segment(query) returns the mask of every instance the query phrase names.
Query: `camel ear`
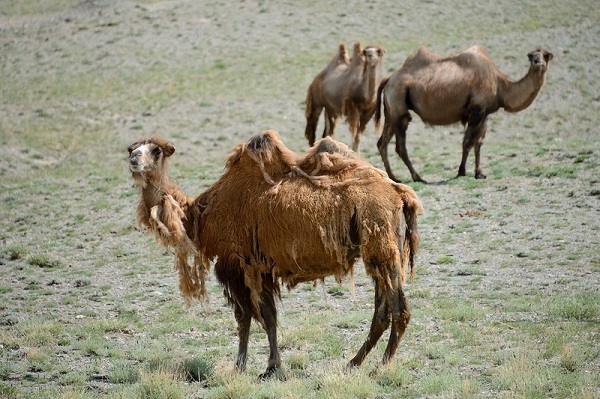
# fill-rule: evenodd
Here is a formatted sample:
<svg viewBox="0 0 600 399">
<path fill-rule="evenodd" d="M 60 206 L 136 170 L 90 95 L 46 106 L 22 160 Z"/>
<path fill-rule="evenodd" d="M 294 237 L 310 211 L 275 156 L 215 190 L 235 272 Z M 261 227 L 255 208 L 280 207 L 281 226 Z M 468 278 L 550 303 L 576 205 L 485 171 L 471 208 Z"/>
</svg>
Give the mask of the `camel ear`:
<svg viewBox="0 0 600 399">
<path fill-rule="evenodd" d="M 168 143 L 163 147 L 163 153 L 165 157 L 168 157 L 174 154 L 176 149 L 175 148 L 174 146 Z"/>
<path fill-rule="evenodd" d="M 543 53 L 545 61 L 547 62 L 553 59 L 554 58 L 554 54 L 550 52 L 546 51 L 543 52 Z"/>
</svg>

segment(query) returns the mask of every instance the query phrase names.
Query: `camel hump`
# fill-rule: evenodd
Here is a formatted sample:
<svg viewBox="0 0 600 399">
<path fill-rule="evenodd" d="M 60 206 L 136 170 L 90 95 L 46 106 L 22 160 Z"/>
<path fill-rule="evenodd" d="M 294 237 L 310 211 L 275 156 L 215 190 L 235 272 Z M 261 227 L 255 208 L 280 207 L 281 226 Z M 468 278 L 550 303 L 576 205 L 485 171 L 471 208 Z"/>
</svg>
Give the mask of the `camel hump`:
<svg viewBox="0 0 600 399">
<path fill-rule="evenodd" d="M 320 140 L 316 143 L 314 147 L 314 153 L 340 154 L 347 157 L 355 159 L 359 157 L 345 144 L 335 140 L 330 137 L 327 137 Z"/>
<path fill-rule="evenodd" d="M 488 55 L 486 51 L 482 46 L 478 45 L 475 45 L 463 51 L 463 53 L 471 53 L 480 54 L 485 56 L 488 57 Z"/>
</svg>

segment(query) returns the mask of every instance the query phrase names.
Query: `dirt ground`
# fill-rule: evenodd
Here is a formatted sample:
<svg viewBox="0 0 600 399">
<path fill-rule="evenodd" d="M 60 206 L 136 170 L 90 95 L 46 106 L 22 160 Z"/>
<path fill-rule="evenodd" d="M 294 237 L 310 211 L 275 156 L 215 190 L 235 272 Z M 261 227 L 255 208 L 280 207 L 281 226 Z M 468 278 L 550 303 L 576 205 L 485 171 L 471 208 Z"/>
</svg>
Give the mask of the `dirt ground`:
<svg viewBox="0 0 600 399">
<path fill-rule="evenodd" d="M 0 231 L 2 287 L 8 287 L 0 311 L 1 339 L 15 334 L 19 324 L 51 313 L 70 324 L 92 307 L 98 320 L 118 314 L 119 301 L 131 303 L 130 294 L 147 287 L 147 294 L 134 303 L 149 320 L 160 312 L 150 304 L 155 296 L 179 302 L 176 277 L 169 268 L 172 260 L 135 227 L 136 196 L 126 166 L 126 147 L 132 140 L 157 134 L 170 138 L 177 148 L 171 170 L 189 196 L 198 193 L 218 177 L 230 148 L 260 131 L 274 128 L 294 151 L 304 151 L 304 99 L 308 85 L 343 40 L 350 47 L 355 39 L 385 47 L 384 75 L 392 73 L 412 51 L 422 44 L 443 55 L 477 44 L 484 46 L 502 71 L 516 80 L 528 70 L 527 53 L 540 45 L 554 53 L 545 87 L 531 107 L 513 116 L 501 111 L 491 117 L 481 159 L 487 180 L 475 181 L 471 154 L 465 179 L 453 179 L 460 163 L 462 127 L 426 127 L 415 117 L 408 130 L 409 155 L 428 185 L 414 185 L 426 209 L 420 224 L 422 248 L 418 258 L 417 281 L 406 291 L 425 290 L 428 294 L 411 302 L 416 309 L 433 296 L 474 302 L 500 290 L 506 298 L 531 295 L 542 309 L 568 293 L 590 295 L 597 300 L 600 286 L 600 84 L 598 64 L 600 57 L 600 14 L 594 2 L 500 1 L 325 1 L 128 1 L 86 0 L 26 14 L 16 13 L 14 3 L 0 4 L 0 59 L 2 94 L 0 101 L 0 139 L 4 150 L 0 160 Z M 535 320 L 540 314 L 530 311 L 504 313 L 502 294 L 485 303 L 485 321 Z M 60 271 L 32 270 L 26 259 L 11 259 L 6 250 L 20 246 L 30 256 L 41 253 L 60 262 Z M 377 135 L 371 123 L 362 142 L 362 155 L 377 167 L 383 167 L 376 147 Z M 430 334 L 435 318 L 417 309 L 415 340 Z M 297 307 L 304 310 L 305 291 L 286 294 L 281 321 Z M 370 301 L 369 284 L 359 272 L 355 301 Z M 407 182 L 410 175 L 390 145 L 390 157 L 396 175 Z M 215 312 L 227 312 L 216 287 L 210 296 Z M 351 144 L 346 123 L 340 122 L 335 138 Z M 63 299 L 82 295 L 77 283 L 97 287 L 81 296 L 81 304 Z M 586 372 L 600 373 L 597 356 L 585 365 Z M 44 287 L 45 294 L 32 297 L 28 290 L 33 283 Z M 479 276 L 476 283 L 466 284 L 466 276 Z M 9 352 L 2 351 L 3 362 L 13 361 Z M 24 374 L 14 370 L 10 378 L 19 379 Z M 127 275 L 137 273 L 135 286 Z"/>
</svg>

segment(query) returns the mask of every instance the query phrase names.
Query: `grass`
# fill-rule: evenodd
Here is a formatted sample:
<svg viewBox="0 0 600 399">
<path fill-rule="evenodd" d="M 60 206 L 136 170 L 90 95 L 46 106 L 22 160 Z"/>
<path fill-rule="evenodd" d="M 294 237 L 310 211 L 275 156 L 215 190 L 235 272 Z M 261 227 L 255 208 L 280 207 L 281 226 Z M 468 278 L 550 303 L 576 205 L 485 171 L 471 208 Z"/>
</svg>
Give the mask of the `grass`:
<svg viewBox="0 0 600 399">
<path fill-rule="evenodd" d="M 230 14 L 226 4 L 143 0 L 130 7 L 116 3 L 109 8 L 68 0 L 3 1 L 0 17 L 6 26 L 0 38 L 1 102 L 0 141 L 6 154 L 0 160 L 0 392 L 1 398 L 397 398 L 547 398 L 596 398 L 600 392 L 598 339 L 599 299 L 596 285 L 599 261 L 596 245 L 600 155 L 592 110 L 599 80 L 589 62 L 595 51 L 588 41 L 595 28 L 594 2 L 563 3 L 476 4 L 466 0 L 450 7 L 429 3 L 377 13 L 377 23 L 353 15 L 374 15 L 371 2 L 289 3 L 283 12 L 276 3 L 242 3 L 245 12 Z M 477 42 L 483 44 L 511 78 L 526 70 L 526 52 L 541 44 L 552 47 L 556 55 L 546 86 L 532 108 L 513 116 L 500 112 L 492 117 L 481 157 L 487 180 L 474 180 L 471 154 L 466 178 L 454 179 L 460 158 L 461 127 L 427 129 L 415 115 L 408 132 L 409 155 L 429 185 L 409 182 L 422 199 L 426 211 L 420 220 L 421 245 L 415 282 L 404 286 L 413 316 L 394 360 L 387 367 L 379 364 L 389 337 L 386 332 L 360 369 L 348 371 L 344 368 L 367 336 L 373 308 L 373 286 L 359 263 L 354 276 L 356 288 L 327 279 L 323 285 L 302 284 L 283 295 L 279 310 L 279 343 L 284 366 L 277 378 L 259 383 L 269 353 L 265 332 L 253 323 L 247 373 L 233 374 L 237 345 L 236 321 L 213 276 L 208 282 L 211 303 L 186 309 L 178 292 L 171 254 L 163 252 L 135 226 L 136 197 L 125 164 L 125 145 L 137 138 L 158 133 L 174 140 L 178 149 L 171 172 L 188 192 L 198 192 L 220 176 L 226 155 L 236 143 L 267 127 L 280 131 L 291 149 L 305 150 L 303 104 L 306 87 L 338 42 L 359 39 L 383 44 L 387 49 L 385 69 L 393 72 L 413 48 L 425 44 L 440 52 L 452 52 Z M 383 167 L 371 125 L 363 138 L 363 154 L 376 166 Z M 390 145 L 392 169 L 406 181 L 409 175 Z M 348 142 L 347 126 L 341 121 L 336 138 Z"/>
</svg>

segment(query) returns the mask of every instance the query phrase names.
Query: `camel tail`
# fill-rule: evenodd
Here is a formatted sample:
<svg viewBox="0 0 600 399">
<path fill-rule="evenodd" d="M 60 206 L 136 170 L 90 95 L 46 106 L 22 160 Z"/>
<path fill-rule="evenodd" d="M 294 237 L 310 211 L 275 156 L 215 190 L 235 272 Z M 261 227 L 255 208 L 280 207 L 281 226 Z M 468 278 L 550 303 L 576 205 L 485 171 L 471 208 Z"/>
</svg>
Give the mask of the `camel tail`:
<svg viewBox="0 0 600 399">
<path fill-rule="evenodd" d="M 376 101 L 375 114 L 375 128 L 377 132 L 380 132 L 381 110 L 381 105 L 382 99 L 381 101 L 383 91 L 389 80 L 389 78 L 384 78 L 381 82 L 378 88 L 377 93 Z"/>
<path fill-rule="evenodd" d="M 419 199 L 413 189 L 406 185 L 402 185 L 402 196 L 404 204 L 403 211 L 406 224 L 406 230 L 404 248 L 403 247 L 404 255 L 404 263 L 402 276 L 404 276 L 404 271 L 407 264 L 410 269 L 410 282 L 414 280 L 415 271 L 414 260 L 419 248 L 420 240 L 418 232 L 417 221 L 418 215 L 423 212 L 423 207 Z"/>
<path fill-rule="evenodd" d="M 313 86 L 314 82 L 308 87 L 305 103 L 305 118 L 309 118 L 312 112 L 312 94 Z"/>
</svg>

